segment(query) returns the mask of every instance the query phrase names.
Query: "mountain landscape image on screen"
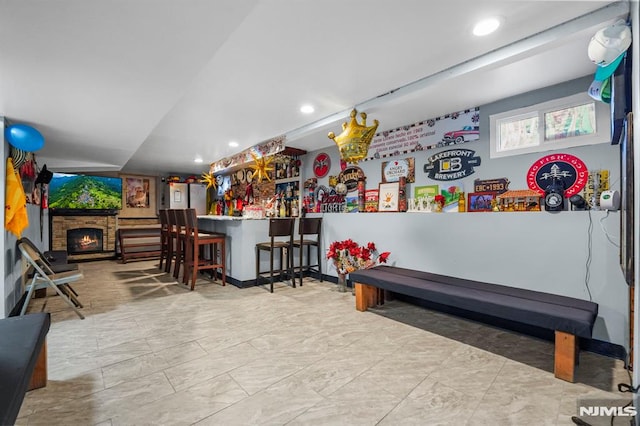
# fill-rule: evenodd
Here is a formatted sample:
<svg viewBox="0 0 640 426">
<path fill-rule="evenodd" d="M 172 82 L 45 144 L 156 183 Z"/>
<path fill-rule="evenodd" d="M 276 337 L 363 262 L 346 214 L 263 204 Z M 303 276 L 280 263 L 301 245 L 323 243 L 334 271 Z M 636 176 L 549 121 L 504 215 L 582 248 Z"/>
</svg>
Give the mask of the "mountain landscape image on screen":
<svg viewBox="0 0 640 426">
<path fill-rule="evenodd" d="M 82 175 L 55 174 L 49 186 L 49 208 L 56 209 L 122 209 L 122 182 L 120 178 Z"/>
</svg>

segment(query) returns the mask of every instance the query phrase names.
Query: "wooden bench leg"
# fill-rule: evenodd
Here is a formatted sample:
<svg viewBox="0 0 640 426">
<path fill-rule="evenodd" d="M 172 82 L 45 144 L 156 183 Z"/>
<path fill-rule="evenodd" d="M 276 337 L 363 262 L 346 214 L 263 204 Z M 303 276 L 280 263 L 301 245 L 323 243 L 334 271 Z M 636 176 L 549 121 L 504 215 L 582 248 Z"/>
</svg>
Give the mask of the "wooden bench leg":
<svg viewBox="0 0 640 426">
<path fill-rule="evenodd" d="M 377 288 L 375 287 L 362 284 L 356 282 L 355 284 L 354 282 L 356 294 L 356 309 L 359 311 L 366 311 L 370 307 L 376 306 L 377 294 Z"/>
<path fill-rule="evenodd" d="M 573 383 L 577 356 L 577 340 L 575 335 L 559 331 L 555 331 L 555 364 L 554 369 L 555 377 Z"/>
<path fill-rule="evenodd" d="M 47 382 L 47 344 L 46 340 L 45 340 L 35 365 L 29 384 L 28 391 L 35 389 L 41 388 L 46 386 Z"/>
</svg>

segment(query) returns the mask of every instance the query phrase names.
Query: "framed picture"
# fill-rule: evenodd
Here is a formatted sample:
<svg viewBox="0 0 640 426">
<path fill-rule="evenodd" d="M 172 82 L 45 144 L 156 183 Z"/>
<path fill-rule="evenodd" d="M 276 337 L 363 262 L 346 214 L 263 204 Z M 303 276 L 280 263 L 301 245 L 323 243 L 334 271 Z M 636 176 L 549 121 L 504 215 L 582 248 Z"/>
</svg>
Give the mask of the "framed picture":
<svg viewBox="0 0 640 426">
<path fill-rule="evenodd" d="M 439 185 L 428 185 L 424 186 L 415 186 L 414 189 L 414 198 L 426 197 L 430 196 L 433 197 L 439 194 L 440 194 Z"/>
<path fill-rule="evenodd" d="M 394 182 L 392 183 L 380 183 L 378 191 L 379 196 L 378 199 L 378 212 L 399 212 L 399 207 L 398 203 L 399 199 L 400 186 L 399 182 Z"/>
<path fill-rule="evenodd" d="M 125 177 L 126 187 L 126 208 L 142 208 L 149 209 L 149 198 L 150 178 Z"/>
<path fill-rule="evenodd" d="M 157 197 L 156 190 L 156 177 L 150 176 L 126 175 L 123 174 L 118 176 L 122 178 L 123 185 L 122 196 L 122 204 L 123 208 L 119 211 L 119 216 L 124 217 L 147 218 L 156 217 L 156 201 Z"/>
<path fill-rule="evenodd" d="M 494 192 L 475 192 L 468 194 L 467 207 L 467 212 L 483 212 L 492 211 L 492 203 L 495 198 L 497 194 Z"/>
</svg>

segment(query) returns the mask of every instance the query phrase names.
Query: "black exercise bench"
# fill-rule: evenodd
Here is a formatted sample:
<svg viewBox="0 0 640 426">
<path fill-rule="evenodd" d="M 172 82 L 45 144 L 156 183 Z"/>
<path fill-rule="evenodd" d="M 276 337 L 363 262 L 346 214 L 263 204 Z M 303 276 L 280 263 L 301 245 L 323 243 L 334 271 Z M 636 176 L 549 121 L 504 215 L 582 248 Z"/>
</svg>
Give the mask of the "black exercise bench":
<svg viewBox="0 0 640 426">
<path fill-rule="evenodd" d="M 26 315 L 0 319 L 0 425 L 13 425 L 19 413 L 26 391 L 46 386 L 47 378 L 47 360 L 46 337 L 50 327 L 50 313 L 35 313 Z"/>
<path fill-rule="evenodd" d="M 380 266 L 350 273 L 350 278 L 356 285 L 356 310 L 364 311 L 377 304 L 380 289 L 409 296 L 447 306 L 555 331 L 555 376 L 566 381 L 573 382 L 578 355 L 578 337 L 591 338 L 592 329 L 598 312 L 598 305 L 592 302 L 563 296 L 446 276 L 408 269 L 388 266 Z"/>
</svg>

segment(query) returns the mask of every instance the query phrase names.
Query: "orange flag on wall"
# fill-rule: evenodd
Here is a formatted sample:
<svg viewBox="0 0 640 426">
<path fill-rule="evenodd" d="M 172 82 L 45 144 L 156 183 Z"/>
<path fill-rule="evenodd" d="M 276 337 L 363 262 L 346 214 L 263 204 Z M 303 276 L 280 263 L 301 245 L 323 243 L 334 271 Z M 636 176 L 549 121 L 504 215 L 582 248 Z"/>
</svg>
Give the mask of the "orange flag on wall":
<svg viewBox="0 0 640 426">
<path fill-rule="evenodd" d="M 21 233 L 29 225 L 26 207 L 26 197 L 19 174 L 14 168 L 12 159 L 10 156 L 7 160 L 6 169 L 5 196 L 5 229 L 13 233 L 17 238 L 21 238 Z"/>
</svg>

